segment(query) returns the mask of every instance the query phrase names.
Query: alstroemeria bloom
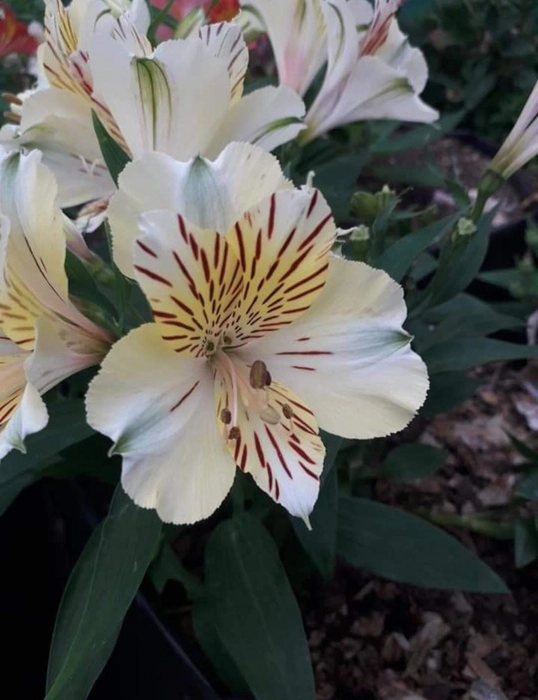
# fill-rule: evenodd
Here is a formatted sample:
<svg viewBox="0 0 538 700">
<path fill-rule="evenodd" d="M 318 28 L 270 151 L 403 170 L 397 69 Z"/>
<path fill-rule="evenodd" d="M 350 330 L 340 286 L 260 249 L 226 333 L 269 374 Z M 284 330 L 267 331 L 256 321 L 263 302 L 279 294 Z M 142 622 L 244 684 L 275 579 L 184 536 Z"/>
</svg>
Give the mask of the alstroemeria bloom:
<svg viewBox="0 0 538 700">
<path fill-rule="evenodd" d="M 0 158 L 0 326 L 2 330 L 0 337 L 0 459 L 13 448 L 24 450 L 24 437 L 42 429 L 48 421 L 47 410 L 41 396 L 66 378 L 83 369 L 99 363 L 105 354 L 111 342 L 109 334 L 84 316 L 69 298 L 67 277 L 64 268 L 66 245 L 63 216 L 55 201 L 56 184 L 51 173 L 40 161 L 40 153 L 34 151 L 28 155 L 2 154 Z"/>
<path fill-rule="evenodd" d="M 328 66 L 320 89 L 305 118 L 308 128 L 301 136 L 303 141 L 307 141 L 345 124 L 372 119 L 394 119 L 417 122 L 431 122 L 437 119 L 438 113 L 426 105 L 419 97 L 426 84 L 428 72 L 421 50 L 409 46 L 394 17 L 402 0 L 376 0 L 374 11 L 366 0 L 243 0 L 244 11 L 254 10 L 256 20 L 261 20 L 267 31 L 273 48 L 280 81 L 294 88 L 299 94 L 304 95 L 324 65 Z"/>
<path fill-rule="evenodd" d="M 13 12 L 6 3 L 0 2 L 0 59 L 12 54 L 25 54 L 30 55 L 34 54 L 38 46 L 38 42 L 36 38 L 30 34 L 28 25 L 23 22 L 18 20 Z"/>
<path fill-rule="evenodd" d="M 132 246 L 136 276 L 153 310 L 154 322 L 133 330 L 113 347 L 87 394 L 88 423 L 114 441 L 113 452 L 123 455 L 122 486 L 139 506 L 156 509 L 162 520 L 186 524 L 208 517 L 222 502 L 233 483 L 236 467 L 252 475 L 258 486 L 294 515 L 307 519 L 317 498 L 324 453 L 317 426 L 342 436 L 368 438 L 386 435 L 405 427 L 424 400 L 428 382 L 424 364 L 410 348 L 410 337 L 401 329 L 406 313 L 402 289 L 381 271 L 329 256 L 337 232 L 329 210 L 319 191 L 283 189 L 249 209 L 225 232 L 199 228 L 173 211 L 153 211 L 139 217 L 139 236 Z"/>
<path fill-rule="evenodd" d="M 5 124 L 0 131 L 0 144 L 10 150 L 26 150 L 39 149 L 43 155 L 42 162 L 53 171 L 58 186 L 57 204 L 62 208 L 76 206 L 111 196 L 116 188 L 102 159 L 102 155 L 94 129 L 90 109 L 86 101 L 79 95 L 56 88 L 44 88 L 26 97 L 18 109 L 20 113 L 20 124 Z"/>
<path fill-rule="evenodd" d="M 94 110 L 116 140 L 123 145 L 122 136 L 107 107 L 94 93 L 93 77 L 89 57 L 89 44 L 93 36 L 97 33 L 115 37 L 118 42 L 124 43 L 128 50 L 138 54 L 145 55 L 151 52 L 151 45 L 144 35 L 150 23 L 149 10 L 144 0 L 91 0 L 73 0 L 68 7 L 64 7 L 61 0 L 46 0 L 45 19 L 45 42 L 40 49 L 40 58 L 44 74 L 49 84 L 59 89 L 71 92 L 85 100 L 90 108 Z"/>
<path fill-rule="evenodd" d="M 104 34 L 95 34 L 90 47 L 90 59 L 95 91 L 109 110 L 131 154 L 135 159 L 151 151 L 161 151 L 182 161 L 198 155 L 214 157 L 232 140 L 258 144 L 268 150 L 294 138 L 303 128 L 304 104 L 297 94 L 286 86 L 261 88 L 243 97 L 244 80 L 248 62 L 248 51 L 238 25 L 233 22 L 203 26 L 198 34 L 160 44 L 150 56 L 135 56 L 125 43 Z"/>
<path fill-rule="evenodd" d="M 538 153 L 538 83 L 537 83 L 511 132 L 490 164 L 489 169 L 499 175 L 504 179 L 508 178 L 534 158 Z"/>
</svg>

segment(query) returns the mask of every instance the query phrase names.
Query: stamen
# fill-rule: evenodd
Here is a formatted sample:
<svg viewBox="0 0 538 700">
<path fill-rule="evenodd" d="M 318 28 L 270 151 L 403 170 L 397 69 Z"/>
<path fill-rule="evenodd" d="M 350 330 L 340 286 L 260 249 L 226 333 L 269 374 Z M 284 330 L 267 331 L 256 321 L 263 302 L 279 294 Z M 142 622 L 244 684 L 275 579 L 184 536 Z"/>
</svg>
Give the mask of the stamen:
<svg viewBox="0 0 538 700">
<path fill-rule="evenodd" d="M 251 366 L 249 380 L 251 386 L 255 389 L 263 389 L 271 385 L 271 376 L 267 369 L 267 367 L 264 362 L 260 360 L 256 360 Z"/>
<path fill-rule="evenodd" d="M 13 124 L 20 125 L 21 121 L 21 116 L 13 112 L 8 111 L 3 113 L 4 119 L 8 122 L 12 123 Z"/>
<path fill-rule="evenodd" d="M 235 426 L 230 429 L 228 436 L 228 439 L 232 440 L 236 440 L 239 439 L 241 435 L 239 427 Z"/>
<path fill-rule="evenodd" d="M 293 409 L 287 404 L 283 404 L 282 409 L 283 415 L 288 419 L 292 419 L 294 416 Z"/>
<path fill-rule="evenodd" d="M 226 425 L 230 424 L 232 420 L 232 416 L 231 412 L 228 408 L 224 408 L 221 410 L 220 417 L 221 421 Z"/>
<path fill-rule="evenodd" d="M 23 102 L 17 95 L 9 92 L 3 92 L 2 94 L 2 98 L 7 102 L 15 105 L 20 106 L 24 103 Z"/>
</svg>

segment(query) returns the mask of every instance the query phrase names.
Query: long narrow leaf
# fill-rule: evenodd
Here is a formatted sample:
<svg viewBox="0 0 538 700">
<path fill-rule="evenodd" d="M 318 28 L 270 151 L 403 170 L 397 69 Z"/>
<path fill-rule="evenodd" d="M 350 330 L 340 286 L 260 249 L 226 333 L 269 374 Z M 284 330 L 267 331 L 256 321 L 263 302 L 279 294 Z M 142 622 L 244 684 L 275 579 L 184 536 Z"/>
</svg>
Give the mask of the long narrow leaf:
<svg viewBox="0 0 538 700">
<path fill-rule="evenodd" d="M 158 545 L 162 524 L 154 512 L 136 507 L 119 486 L 116 491 L 107 517 L 91 536 L 69 579 L 57 616 L 48 668 L 46 700 L 85 700 L 112 652 L 125 615 L 139 587 Z"/>
</svg>

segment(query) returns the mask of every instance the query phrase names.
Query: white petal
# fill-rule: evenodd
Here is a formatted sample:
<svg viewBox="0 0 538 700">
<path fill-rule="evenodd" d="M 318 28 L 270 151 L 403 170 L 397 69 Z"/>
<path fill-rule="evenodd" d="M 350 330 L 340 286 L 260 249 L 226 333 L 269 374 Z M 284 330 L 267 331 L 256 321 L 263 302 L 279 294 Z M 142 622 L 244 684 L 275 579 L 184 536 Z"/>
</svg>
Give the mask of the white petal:
<svg viewBox="0 0 538 700">
<path fill-rule="evenodd" d="M 67 299 L 67 277 L 64 269 L 65 241 L 61 211 L 56 204 L 57 185 L 51 173 L 41 162 L 41 155 L 37 150 L 27 154 L 11 155 L 0 159 L 0 210 L 10 221 L 9 240 L 9 266 L 19 278 L 25 280 L 37 299 L 54 309 L 63 308 Z"/>
<path fill-rule="evenodd" d="M 137 58 L 129 54 L 124 47 L 109 36 L 95 36 L 91 43 L 90 56 L 96 92 L 102 96 L 118 125 L 135 159 L 150 151 L 162 151 L 180 160 L 186 160 L 202 152 L 224 117 L 230 101 L 230 83 L 225 63 L 212 56 L 202 41 L 173 40 L 159 45 L 152 58 Z"/>
<path fill-rule="evenodd" d="M 0 142 L 9 149 L 40 149 L 43 154 L 42 162 L 51 169 L 58 183 L 58 204 L 62 207 L 76 206 L 109 194 L 116 188 L 102 160 L 102 156 L 92 123 L 91 109 L 86 100 L 72 93 L 54 88 L 49 88 L 44 90 L 38 90 L 24 101 L 22 108 L 22 118 L 20 127 L 15 128 L 7 125 L 0 131 Z"/>
<path fill-rule="evenodd" d="M 180 357 L 161 340 L 158 326 L 151 324 L 136 329 L 116 344 L 103 363 L 100 373 L 92 382 L 87 397 L 88 422 L 116 442 L 115 451 L 123 455 L 122 486 L 140 507 L 155 508 L 163 520 L 178 523 L 191 523 L 210 516 L 222 502 L 234 481 L 235 464 L 228 454 L 218 430 L 215 411 L 212 374 L 205 361 Z"/>
<path fill-rule="evenodd" d="M 235 336 L 235 343 L 243 343 L 289 324 L 305 312 L 322 291 L 327 276 L 329 252 L 335 240 L 336 230 L 330 209 L 319 191 L 307 188 L 300 190 L 286 190 L 276 193 L 246 212 L 225 237 L 240 262 L 244 285 L 238 297 L 237 320 Z"/>
<path fill-rule="evenodd" d="M 323 292 L 307 313 L 291 325 L 249 345 L 240 352 L 247 363 L 262 357 L 272 377 L 289 387 L 312 409 L 321 428 L 343 437 L 366 439 L 388 435 L 405 427 L 425 400 L 428 386 L 427 372 L 424 363 L 410 348 L 410 338 L 401 328 L 406 312 L 402 289 L 384 273 L 362 264 L 332 258 L 329 277 Z"/>
<path fill-rule="evenodd" d="M 35 349 L 26 362 L 26 375 L 28 380 L 42 395 L 69 377 L 84 369 L 98 364 L 106 353 L 107 348 L 105 344 L 78 330 L 69 325 L 42 316 L 35 323 L 36 335 Z"/>
<path fill-rule="evenodd" d="M 395 119 L 403 121 L 430 123 L 438 119 L 438 112 L 426 105 L 414 91 L 404 73 L 388 65 L 376 56 L 367 56 L 359 59 L 337 101 L 332 105 L 330 110 L 323 109 L 317 112 L 312 111 L 307 117 L 307 121 L 313 125 L 309 132 L 310 138 L 324 133 L 337 126 L 358 121 L 374 119 Z"/>
<path fill-rule="evenodd" d="M 307 3 L 303 0 L 248 0 L 245 4 L 245 9 L 261 19 L 269 37 L 275 58 L 280 82 L 292 88 L 300 95 L 304 95 L 318 72 L 326 61 L 327 55 L 325 26 L 319 0 L 311 0 Z"/>
<path fill-rule="evenodd" d="M 268 422 L 262 419 L 258 411 L 240 404 L 237 423 L 240 433 L 236 439 L 227 441 L 228 450 L 236 463 L 241 470 L 252 475 L 258 486 L 275 501 L 285 507 L 292 515 L 303 518 L 307 522 L 317 498 L 325 451 L 314 415 L 301 399 L 274 380 L 267 390 L 270 409 L 279 415 L 279 420 Z M 217 416 L 228 405 L 229 397 L 221 386 L 217 398 Z M 221 431 L 225 440 L 226 427 L 221 422 Z M 283 415 L 282 410 L 289 411 L 289 418 Z"/>
<path fill-rule="evenodd" d="M 255 91 L 244 97 L 231 107 L 211 142 L 203 151 L 204 155 L 211 158 L 216 156 L 229 143 L 235 141 L 244 141 L 260 146 L 269 151 L 295 138 L 305 128 L 302 119 L 305 113 L 305 107 L 301 98 L 289 87 L 282 85 L 278 87 L 269 86 Z"/>
<path fill-rule="evenodd" d="M 196 159 L 183 163 L 163 154 L 150 154 L 128 165 L 119 177 L 119 190 L 112 199 L 108 211 L 112 235 L 115 262 L 125 275 L 133 278 L 132 259 L 132 248 L 134 240 L 138 234 L 137 222 L 140 215 L 144 212 L 161 209 L 167 209 L 182 215 L 198 227 L 225 232 L 238 220 L 245 211 L 280 189 L 291 187 L 291 183 L 283 176 L 278 160 L 262 149 L 248 144 L 233 143 L 226 147 L 215 161 Z"/>
<path fill-rule="evenodd" d="M 249 57 L 248 50 L 242 35 L 241 29 L 237 23 L 224 23 L 208 24 L 199 29 L 199 36 L 207 46 L 211 54 L 225 63 L 229 74 L 231 90 L 231 105 L 242 97 L 245 76 L 248 66 Z"/>
<path fill-rule="evenodd" d="M 44 429 L 48 422 L 48 413 L 45 404 L 38 391 L 30 384 L 26 384 L 21 397 L 18 407 L 12 415 L 8 422 L 0 433 L 0 460 L 14 448 L 22 452 L 26 452 L 24 444 L 25 438 Z"/>
</svg>

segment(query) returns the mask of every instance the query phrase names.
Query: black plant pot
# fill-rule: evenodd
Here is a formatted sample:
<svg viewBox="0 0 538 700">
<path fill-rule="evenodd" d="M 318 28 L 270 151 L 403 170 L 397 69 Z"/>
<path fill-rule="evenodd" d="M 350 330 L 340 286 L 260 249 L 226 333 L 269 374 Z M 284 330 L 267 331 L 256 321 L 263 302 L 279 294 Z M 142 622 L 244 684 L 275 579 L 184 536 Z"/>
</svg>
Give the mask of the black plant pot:
<svg viewBox="0 0 538 700">
<path fill-rule="evenodd" d="M 26 700 L 44 700 L 46 667 L 56 612 L 69 574 L 101 514 L 92 489 L 82 488 L 78 483 L 49 481 L 45 480 L 30 487 L 21 495 L 0 520 L 0 551 L 2 555 L 1 602 L 0 606 L 3 635 L 6 642 L 2 666 L 4 687 L 17 688 L 17 696 Z M 90 700 L 222 700 L 191 661 L 177 640 L 160 619 L 144 594 L 138 593 L 127 615 L 115 649 L 105 669 L 91 693 Z"/>
</svg>

